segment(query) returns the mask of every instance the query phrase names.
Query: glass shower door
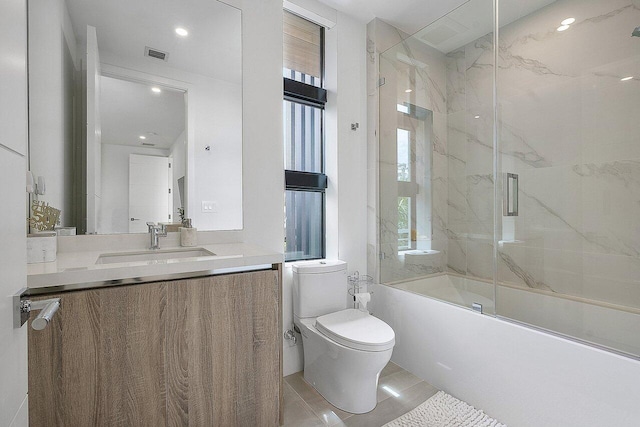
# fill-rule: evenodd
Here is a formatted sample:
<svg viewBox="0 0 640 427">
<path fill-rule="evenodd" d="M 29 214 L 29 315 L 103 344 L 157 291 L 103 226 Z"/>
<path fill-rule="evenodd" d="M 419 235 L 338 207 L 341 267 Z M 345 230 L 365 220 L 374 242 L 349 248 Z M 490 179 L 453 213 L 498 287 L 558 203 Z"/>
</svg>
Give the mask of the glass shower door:
<svg viewBox="0 0 640 427">
<path fill-rule="evenodd" d="M 415 280 L 423 282 L 410 287 L 426 295 L 469 308 L 475 305 L 486 314 L 494 314 L 494 273 L 493 90 L 493 0 L 471 0 L 381 54 L 379 62 L 380 81 L 379 94 L 379 168 L 380 279 L 384 283 Z"/>
<path fill-rule="evenodd" d="M 497 81 L 499 121 L 498 126 L 499 194 L 495 209 L 503 210 L 497 221 L 497 315 L 632 355 L 640 355 L 640 245 L 640 101 L 640 37 L 631 37 L 640 22 L 639 4 L 630 0 L 560 0 L 542 2 L 499 2 L 499 48 Z M 503 206 L 507 193 L 506 183 L 508 173 L 518 175 L 518 215 L 509 215 Z"/>
</svg>

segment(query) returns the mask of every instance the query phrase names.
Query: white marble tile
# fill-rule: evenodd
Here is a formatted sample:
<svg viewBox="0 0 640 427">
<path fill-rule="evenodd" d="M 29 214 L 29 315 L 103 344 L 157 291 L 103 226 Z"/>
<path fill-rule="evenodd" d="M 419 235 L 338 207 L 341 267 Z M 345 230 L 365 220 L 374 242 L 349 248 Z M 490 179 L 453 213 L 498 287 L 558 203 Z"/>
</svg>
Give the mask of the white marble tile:
<svg viewBox="0 0 640 427">
<path fill-rule="evenodd" d="M 447 54 L 445 61 L 447 77 L 446 75 L 447 113 L 455 113 L 466 109 L 465 90 L 466 83 L 465 78 L 466 72 L 465 49 L 461 48 Z"/>
</svg>

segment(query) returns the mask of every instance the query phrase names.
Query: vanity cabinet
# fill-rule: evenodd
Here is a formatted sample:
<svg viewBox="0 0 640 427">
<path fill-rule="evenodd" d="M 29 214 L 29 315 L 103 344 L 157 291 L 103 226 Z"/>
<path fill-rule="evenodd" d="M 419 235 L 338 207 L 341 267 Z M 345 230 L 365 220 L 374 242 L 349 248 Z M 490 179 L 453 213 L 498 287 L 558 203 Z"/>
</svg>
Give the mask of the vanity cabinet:
<svg viewBox="0 0 640 427">
<path fill-rule="evenodd" d="M 61 307 L 49 326 L 41 331 L 29 330 L 29 417 L 31 427 L 44 426 L 278 426 L 282 404 L 281 325 L 281 270 L 277 269 L 198 278 L 50 294 L 41 298 L 62 297 Z"/>
</svg>

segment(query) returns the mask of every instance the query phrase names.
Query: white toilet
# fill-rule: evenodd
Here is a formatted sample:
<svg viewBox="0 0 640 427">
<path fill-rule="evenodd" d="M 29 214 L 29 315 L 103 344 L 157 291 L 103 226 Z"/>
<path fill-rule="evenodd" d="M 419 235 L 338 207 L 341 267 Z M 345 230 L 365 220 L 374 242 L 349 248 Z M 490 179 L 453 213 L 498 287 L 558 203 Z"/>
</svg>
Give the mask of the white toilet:
<svg viewBox="0 0 640 427">
<path fill-rule="evenodd" d="M 389 325 L 366 312 L 348 307 L 347 290 L 347 264 L 342 261 L 303 261 L 293 265 L 294 321 L 302 335 L 304 355 L 304 377 L 326 400 L 339 409 L 356 414 L 366 413 L 374 409 L 377 403 L 377 385 L 380 372 L 390 360 L 395 342 L 395 333 Z"/>
</svg>

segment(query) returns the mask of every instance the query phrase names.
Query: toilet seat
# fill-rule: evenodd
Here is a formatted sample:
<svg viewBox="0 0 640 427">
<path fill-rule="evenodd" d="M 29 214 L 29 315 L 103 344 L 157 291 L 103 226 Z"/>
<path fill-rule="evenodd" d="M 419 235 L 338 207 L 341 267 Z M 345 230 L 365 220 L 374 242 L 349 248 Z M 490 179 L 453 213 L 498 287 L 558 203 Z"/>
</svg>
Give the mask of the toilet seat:
<svg viewBox="0 0 640 427">
<path fill-rule="evenodd" d="M 368 351 L 384 351 L 393 348 L 395 341 L 395 334 L 392 328 L 387 324 L 381 320 L 365 312 L 355 309 L 348 309 L 321 316 L 316 319 L 315 326 L 318 331 L 332 340 L 347 347 L 354 349 Z"/>
</svg>

